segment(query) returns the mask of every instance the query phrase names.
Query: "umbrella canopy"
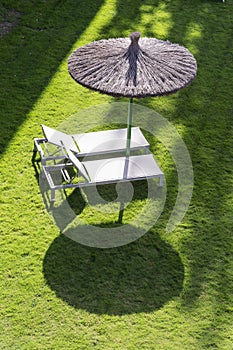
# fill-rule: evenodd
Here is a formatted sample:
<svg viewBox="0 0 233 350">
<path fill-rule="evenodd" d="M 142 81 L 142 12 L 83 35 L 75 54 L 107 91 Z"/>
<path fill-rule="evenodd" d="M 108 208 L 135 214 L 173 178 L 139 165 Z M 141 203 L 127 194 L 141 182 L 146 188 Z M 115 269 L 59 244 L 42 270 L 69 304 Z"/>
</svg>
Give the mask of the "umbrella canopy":
<svg viewBox="0 0 233 350">
<path fill-rule="evenodd" d="M 159 40 L 155 38 L 140 38 L 140 32 L 134 32 L 127 38 L 106 39 L 92 42 L 75 50 L 70 56 L 68 60 L 68 70 L 74 80 L 86 87 L 109 95 L 116 96 L 134 97 L 139 98 L 166 95 L 177 91 L 184 87 L 189 85 L 196 75 L 197 69 L 196 61 L 192 54 L 185 47 L 165 41 Z"/>
<path fill-rule="evenodd" d="M 119 38 L 105 39 L 92 42 L 75 50 L 70 56 L 68 60 L 68 70 L 73 79 L 80 84 L 86 87 L 115 97 L 122 96 L 130 98 L 127 127 L 128 131 L 127 133 L 126 156 L 130 156 L 130 147 L 132 116 L 133 97 L 139 98 L 165 95 L 173 93 L 189 85 L 196 75 L 197 69 L 196 61 L 192 54 L 187 49 L 182 46 L 153 38 L 140 38 L 140 32 L 134 32 L 127 38 Z"/>
</svg>

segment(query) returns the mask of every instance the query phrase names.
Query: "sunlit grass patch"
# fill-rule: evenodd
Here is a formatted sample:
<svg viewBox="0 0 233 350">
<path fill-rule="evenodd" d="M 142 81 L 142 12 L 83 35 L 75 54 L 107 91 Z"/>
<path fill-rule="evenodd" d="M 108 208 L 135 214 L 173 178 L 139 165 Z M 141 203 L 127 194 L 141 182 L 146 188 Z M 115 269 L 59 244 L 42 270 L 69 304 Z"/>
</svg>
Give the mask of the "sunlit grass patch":
<svg viewBox="0 0 233 350">
<path fill-rule="evenodd" d="M 154 36 L 160 39 L 167 39 L 168 35 L 169 32 L 173 25 L 172 16 L 170 12 L 167 8 L 166 3 L 162 2 L 161 1 L 158 5 L 158 6 L 142 4 L 140 9 L 141 11 L 141 17 L 140 24 L 144 30 L 148 28 L 150 35 L 153 33 Z"/>
</svg>

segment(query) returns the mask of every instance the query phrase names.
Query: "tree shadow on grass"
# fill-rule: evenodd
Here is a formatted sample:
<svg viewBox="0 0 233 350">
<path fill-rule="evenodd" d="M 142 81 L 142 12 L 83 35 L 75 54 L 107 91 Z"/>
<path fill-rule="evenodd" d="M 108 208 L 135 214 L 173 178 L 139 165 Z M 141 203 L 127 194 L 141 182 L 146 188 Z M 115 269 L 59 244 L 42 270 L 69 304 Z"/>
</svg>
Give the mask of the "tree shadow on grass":
<svg viewBox="0 0 233 350">
<path fill-rule="evenodd" d="M 161 308 L 166 302 L 179 295 L 182 289 L 184 274 L 183 266 L 179 256 L 168 243 L 161 240 L 158 235 L 148 231 L 146 236 L 131 244 L 117 248 L 107 249 L 99 249 L 82 246 L 76 243 L 63 235 L 56 238 L 50 246 L 44 259 L 43 271 L 46 280 L 51 289 L 54 290 L 57 296 L 75 308 L 85 310 L 92 313 L 101 314 L 118 315 L 145 312 L 152 312 Z"/>
<path fill-rule="evenodd" d="M 74 43 L 89 24 L 98 11 L 104 0 L 89 1 L 91 0 L 81 0 L 79 1 L 69 0 L 64 2 L 59 1 L 39 2 L 27 5 L 20 2 L 13 8 L 0 6 L 0 16 L 3 11 L 20 11 L 21 17 L 12 31 L 3 37 L 0 36 L 1 53 L 0 62 L 1 69 L 0 80 L 1 89 L 0 98 L 1 111 L 0 120 L 1 124 L 0 133 L 0 153 L 3 153 L 12 137 L 23 122 L 54 74 Z"/>
<path fill-rule="evenodd" d="M 207 0 L 203 1 L 199 0 L 195 2 L 180 2 L 179 6 L 189 15 L 180 17 L 174 10 L 174 3 L 170 2 L 166 8 L 172 13 L 174 23 L 172 35 L 185 44 L 189 43 L 195 54 L 198 64 L 198 74 L 192 85 L 179 93 L 176 106 L 174 121 L 184 126 L 183 138 L 189 149 L 193 164 L 195 179 L 193 197 L 190 210 L 190 214 L 187 218 L 192 229 L 192 236 L 181 244 L 189 261 L 189 273 L 186 280 L 184 292 L 182 296 L 182 305 L 187 308 L 196 307 L 195 302 L 202 294 L 208 284 L 212 284 L 211 293 L 216 296 L 216 303 L 213 308 L 218 310 L 220 304 L 224 305 L 227 298 L 232 298 L 229 289 L 233 287 L 231 275 L 221 272 L 227 268 L 227 256 L 230 256 L 232 249 L 232 211 L 229 202 L 229 195 L 232 191 L 232 151 L 233 147 L 232 128 L 232 97 L 230 93 L 232 89 L 232 46 L 232 7 L 229 2 Z M 191 30 L 195 30 L 198 35 L 192 36 Z M 223 299 L 223 290 L 227 291 Z"/>
<path fill-rule="evenodd" d="M 197 59 L 198 67 L 197 77 L 190 87 L 179 92 L 176 99 L 176 105 L 172 115 L 166 115 L 174 124 L 183 127 L 182 136 L 189 150 L 194 169 L 195 180 L 193 197 L 190 210 L 187 214 L 186 221 L 192 235 L 182 243 L 183 254 L 186 254 L 190 272 L 187 276 L 187 281 L 183 297 L 183 305 L 190 308 L 200 296 L 213 270 L 215 274 L 212 282 L 214 286 L 222 285 L 222 274 L 221 269 L 226 269 L 227 263 L 227 256 L 230 256 L 232 247 L 232 213 L 229 199 L 232 187 L 232 97 L 230 91 L 232 91 L 232 8 L 230 1 L 210 0 L 185 1 L 181 0 L 161 2 L 149 0 L 143 1 L 143 7 L 140 7 L 140 1 L 135 7 L 133 1 L 126 2 L 118 0 L 115 17 L 111 23 L 104 29 L 113 35 L 136 29 L 141 26 L 142 18 L 147 15 L 147 21 L 143 25 L 142 36 L 156 36 L 156 30 L 160 26 L 158 14 L 156 10 L 157 4 L 166 16 L 162 17 L 164 27 L 168 17 L 171 25 L 166 34 L 168 40 L 188 47 Z M 144 99 L 139 102 L 149 107 L 156 108 L 156 99 Z M 172 187 L 175 179 L 174 173 L 169 173 L 166 177 L 168 185 Z M 232 279 L 225 274 L 225 290 L 232 286 Z M 171 206 L 172 198 L 170 188 L 168 194 L 167 207 Z M 127 11 L 128 7 L 132 7 L 132 11 Z"/>
</svg>

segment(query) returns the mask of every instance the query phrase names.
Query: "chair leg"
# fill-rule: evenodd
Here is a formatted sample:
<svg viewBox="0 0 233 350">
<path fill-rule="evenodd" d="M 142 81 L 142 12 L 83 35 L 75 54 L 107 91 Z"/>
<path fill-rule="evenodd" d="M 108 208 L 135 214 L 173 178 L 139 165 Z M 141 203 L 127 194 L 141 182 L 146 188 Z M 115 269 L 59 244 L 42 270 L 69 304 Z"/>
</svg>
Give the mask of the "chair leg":
<svg viewBox="0 0 233 350">
<path fill-rule="evenodd" d="M 159 179 L 159 186 L 162 187 L 163 185 L 163 176 L 160 176 Z"/>
<path fill-rule="evenodd" d="M 51 189 L 51 202 L 55 202 L 55 189 Z"/>
</svg>

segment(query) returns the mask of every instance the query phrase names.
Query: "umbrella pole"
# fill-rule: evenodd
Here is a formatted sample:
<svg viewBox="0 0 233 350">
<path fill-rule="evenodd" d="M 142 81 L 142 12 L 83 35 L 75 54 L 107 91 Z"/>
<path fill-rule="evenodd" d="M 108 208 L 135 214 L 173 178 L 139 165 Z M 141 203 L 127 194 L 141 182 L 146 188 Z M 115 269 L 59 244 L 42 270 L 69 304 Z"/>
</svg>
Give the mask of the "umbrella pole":
<svg viewBox="0 0 233 350">
<path fill-rule="evenodd" d="M 133 102 L 133 98 L 130 98 L 129 103 L 128 111 L 127 128 L 127 138 L 126 153 L 126 157 L 129 157 L 130 155 L 130 151 L 131 135 L 132 118 Z"/>
</svg>

